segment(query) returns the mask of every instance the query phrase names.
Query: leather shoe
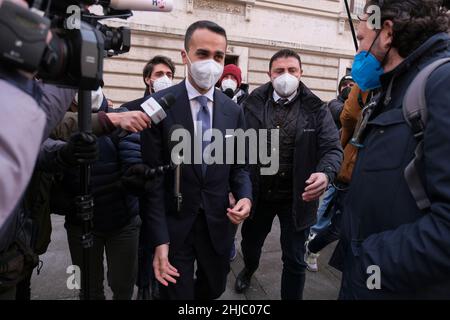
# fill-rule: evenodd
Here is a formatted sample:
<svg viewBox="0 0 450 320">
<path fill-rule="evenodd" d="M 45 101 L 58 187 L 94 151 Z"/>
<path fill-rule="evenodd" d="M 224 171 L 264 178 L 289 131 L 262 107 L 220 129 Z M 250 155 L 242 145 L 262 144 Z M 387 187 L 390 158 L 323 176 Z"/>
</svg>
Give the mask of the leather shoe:
<svg viewBox="0 0 450 320">
<path fill-rule="evenodd" d="M 248 288 L 250 286 L 251 278 L 254 272 L 252 272 L 246 268 L 244 268 L 238 275 L 236 279 L 235 286 L 235 291 L 238 293 L 244 293 Z"/>
</svg>

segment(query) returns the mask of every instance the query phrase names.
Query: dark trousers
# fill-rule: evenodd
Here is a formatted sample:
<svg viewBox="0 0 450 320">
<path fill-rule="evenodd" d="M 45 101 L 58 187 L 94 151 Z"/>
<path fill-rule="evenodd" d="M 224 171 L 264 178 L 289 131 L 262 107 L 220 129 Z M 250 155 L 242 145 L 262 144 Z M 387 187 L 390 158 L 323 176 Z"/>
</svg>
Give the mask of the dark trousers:
<svg viewBox="0 0 450 320">
<path fill-rule="evenodd" d="M 343 205 L 347 192 L 348 191 L 337 190 L 334 196 L 335 196 L 334 204 L 329 213 L 331 216 L 331 223 L 317 234 L 313 240 L 309 242 L 308 249 L 313 253 L 317 253 L 327 246 L 331 243 L 335 241 L 339 240 L 340 236 L 341 224 L 341 220 L 343 213 Z"/>
<path fill-rule="evenodd" d="M 139 238 L 138 261 L 138 269 L 137 280 L 136 285 L 141 289 L 145 288 L 149 288 L 152 280 L 153 282 L 154 276 L 152 263 L 153 261 L 153 252 L 152 248 L 148 247 L 146 239 L 146 235 L 143 229 L 141 227 Z"/>
<path fill-rule="evenodd" d="M 245 221 L 242 227 L 242 240 L 241 245 L 245 266 L 249 270 L 254 272 L 258 267 L 262 249 L 264 242 L 272 227 L 274 217 L 277 215 L 279 219 L 281 228 L 281 235 L 280 239 L 281 245 L 283 266 L 281 286 L 281 298 L 284 300 L 301 300 L 303 296 L 305 277 L 306 264 L 304 261 L 304 256 L 305 250 L 304 245 L 308 235 L 308 229 L 296 231 L 292 215 L 291 202 L 288 201 L 284 203 L 259 202 L 253 217 Z"/>
<path fill-rule="evenodd" d="M 30 271 L 29 271 L 27 275 L 17 284 L 16 289 L 16 300 L 23 301 L 27 301 L 31 300 L 31 280 L 34 269 Z"/>
<path fill-rule="evenodd" d="M 213 246 L 209 233 L 205 215 L 203 213 L 199 213 L 195 222 L 183 245 L 178 248 L 169 250 L 169 262 L 176 268 L 180 274 L 176 284 L 169 283 L 168 287 L 161 286 L 161 298 L 173 300 L 211 300 L 220 297 L 226 289 L 226 284 L 227 276 L 230 270 L 229 259 L 229 253 L 221 255 L 216 252 Z M 194 281 L 194 263 L 197 263 L 196 278 Z M 229 241 L 228 239 L 223 241 Z"/>
<path fill-rule="evenodd" d="M 16 300 L 16 295 L 17 289 L 16 291 L 16 286 L 10 286 L 12 287 L 4 288 L 0 288 L 0 301 L 5 300 Z"/>
<path fill-rule="evenodd" d="M 136 215 L 127 225 L 116 231 L 109 233 L 94 232 L 94 237 L 93 246 L 90 250 L 89 261 L 89 273 L 90 299 L 95 300 L 105 300 L 103 281 L 104 281 L 104 253 L 106 253 L 107 267 L 107 279 L 113 293 L 113 299 L 118 300 L 131 300 L 136 279 L 137 267 L 137 256 L 140 224 L 140 218 Z M 81 243 L 82 227 L 68 224 L 66 224 L 67 233 L 70 252 L 73 264 L 79 266 L 81 271 L 83 270 L 83 249 Z M 81 285 L 83 282 L 83 272 L 81 275 Z"/>
</svg>

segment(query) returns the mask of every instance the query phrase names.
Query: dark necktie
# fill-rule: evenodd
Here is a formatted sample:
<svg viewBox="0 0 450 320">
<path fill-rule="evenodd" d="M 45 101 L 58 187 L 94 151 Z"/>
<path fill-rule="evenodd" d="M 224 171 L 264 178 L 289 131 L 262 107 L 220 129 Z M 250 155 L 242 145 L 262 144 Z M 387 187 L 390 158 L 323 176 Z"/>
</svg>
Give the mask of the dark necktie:
<svg viewBox="0 0 450 320">
<path fill-rule="evenodd" d="M 207 130 L 211 129 L 210 115 L 209 110 L 207 104 L 209 99 L 205 96 L 199 96 L 195 99 L 199 102 L 200 106 L 200 109 L 197 115 L 197 122 L 201 122 L 202 134 L 203 136 Z M 204 151 L 211 141 L 207 139 L 207 135 L 205 140 L 203 137 L 198 137 L 201 139 L 202 143 L 202 172 L 204 178 L 206 174 L 207 165 L 203 159 L 203 155 Z M 199 133 L 198 130 L 197 133 Z"/>
<path fill-rule="evenodd" d="M 283 106 L 287 103 L 288 103 L 289 100 L 285 98 L 280 98 L 277 102 L 278 105 Z"/>
</svg>

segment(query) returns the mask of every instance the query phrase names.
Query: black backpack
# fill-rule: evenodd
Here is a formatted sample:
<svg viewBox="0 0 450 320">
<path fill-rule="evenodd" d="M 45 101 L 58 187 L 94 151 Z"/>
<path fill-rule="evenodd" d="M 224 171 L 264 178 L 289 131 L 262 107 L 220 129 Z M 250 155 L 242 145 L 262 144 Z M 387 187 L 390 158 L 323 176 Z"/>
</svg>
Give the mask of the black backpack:
<svg viewBox="0 0 450 320">
<path fill-rule="evenodd" d="M 432 73 L 438 68 L 444 64 L 450 62 L 450 57 L 437 60 L 426 67 L 416 76 L 408 88 L 403 101 L 403 112 L 405 120 L 411 128 L 418 143 L 415 152 L 415 157 L 409 164 L 405 170 L 404 175 L 410 190 L 420 210 L 426 210 L 431 207 L 431 203 L 419 174 L 418 167 L 423 158 L 424 134 L 427 121 L 427 109 L 425 92 L 427 81 Z"/>
</svg>

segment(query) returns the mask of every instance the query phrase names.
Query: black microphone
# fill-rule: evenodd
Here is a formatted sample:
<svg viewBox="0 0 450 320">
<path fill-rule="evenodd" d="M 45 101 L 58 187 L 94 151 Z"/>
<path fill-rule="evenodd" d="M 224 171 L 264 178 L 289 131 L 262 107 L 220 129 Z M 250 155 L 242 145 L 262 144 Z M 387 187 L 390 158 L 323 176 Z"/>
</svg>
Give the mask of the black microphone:
<svg viewBox="0 0 450 320">
<path fill-rule="evenodd" d="M 167 117 L 165 110 L 169 110 L 176 101 L 175 95 L 169 93 L 157 100 L 151 97 L 141 104 L 142 110 L 151 118 L 152 124 L 158 124 Z M 118 136 L 121 139 L 131 133 L 123 129 L 120 129 Z"/>
<path fill-rule="evenodd" d="M 151 180 L 158 176 L 164 175 L 167 172 L 172 169 L 172 166 L 170 165 L 163 165 L 165 166 L 161 166 L 154 168 L 149 168 L 145 171 L 144 175 L 146 179 Z"/>
<path fill-rule="evenodd" d="M 174 160 L 173 157 L 172 151 L 174 147 L 178 141 L 172 140 L 173 133 L 179 129 L 184 129 L 183 125 L 176 124 L 171 127 L 169 134 L 168 140 L 169 149 L 171 153 L 171 157 L 173 165 L 175 165 L 174 184 L 174 199 L 178 214 L 181 210 L 183 200 L 183 196 L 181 192 L 181 179 L 182 171 L 183 155 L 180 150 L 180 153 L 175 155 L 176 157 Z"/>
<path fill-rule="evenodd" d="M 234 91 L 230 88 L 229 88 L 224 91 L 222 92 L 229 97 L 231 100 L 234 96 Z"/>
</svg>

